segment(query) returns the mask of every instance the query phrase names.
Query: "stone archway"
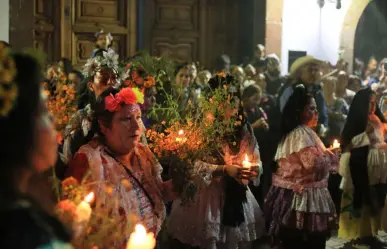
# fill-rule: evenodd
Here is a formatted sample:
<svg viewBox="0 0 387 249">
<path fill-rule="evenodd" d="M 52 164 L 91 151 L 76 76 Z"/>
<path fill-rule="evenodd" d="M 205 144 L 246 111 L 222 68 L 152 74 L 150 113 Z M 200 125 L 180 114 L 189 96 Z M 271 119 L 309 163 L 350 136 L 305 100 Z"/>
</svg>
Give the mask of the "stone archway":
<svg viewBox="0 0 387 249">
<path fill-rule="evenodd" d="M 348 10 L 345 16 L 344 22 L 342 28 L 340 39 L 340 50 L 342 50 L 344 59 L 349 63 L 349 68 L 351 69 L 353 68 L 354 54 L 354 50 L 356 30 L 359 21 L 363 13 L 367 6 L 370 2 L 370 0 L 352 0 Z"/>
</svg>

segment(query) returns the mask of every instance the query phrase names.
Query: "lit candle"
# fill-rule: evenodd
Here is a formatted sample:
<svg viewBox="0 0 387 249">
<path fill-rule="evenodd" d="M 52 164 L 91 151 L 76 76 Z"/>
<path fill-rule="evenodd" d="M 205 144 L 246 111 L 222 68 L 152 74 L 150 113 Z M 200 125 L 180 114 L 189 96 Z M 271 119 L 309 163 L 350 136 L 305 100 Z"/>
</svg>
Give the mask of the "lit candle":
<svg viewBox="0 0 387 249">
<path fill-rule="evenodd" d="M 243 167 L 248 168 L 252 167 L 251 166 L 251 162 L 250 164 L 247 154 L 245 155 L 245 159 L 242 163 Z"/>
<path fill-rule="evenodd" d="M 147 233 L 145 227 L 139 224 L 138 224 L 135 226 L 135 230 L 130 236 L 126 249 L 152 249 L 156 246 L 156 241 L 153 233 Z"/>
<path fill-rule="evenodd" d="M 250 161 L 249 163 L 249 160 L 247 154 L 245 155 L 245 159 L 242 163 L 242 166 L 245 168 L 251 168 L 252 165 Z M 244 179 L 243 178 L 242 183 L 246 185 L 248 184 L 248 180 Z"/>
<path fill-rule="evenodd" d="M 334 140 L 332 147 L 335 149 L 341 148 L 339 147 L 341 146 L 340 143 L 337 141 L 339 140 Z"/>
<path fill-rule="evenodd" d="M 90 204 L 94 198 L 94 193 L 92 192 L 90 192 L 81 203 L 77 206 L 76 210 L 77 220 L 79 222 L 88 222 L 90 219 L 92 211 Z"/>
<path fill-rule="evenodd" d="M 184 132 L 183 130 L 179 130 L 178 133 L 178 137 L 176 137 L 176 142 L 182 143 L 186 141 L 187 140 L 184 136 Z"/>
</svg>

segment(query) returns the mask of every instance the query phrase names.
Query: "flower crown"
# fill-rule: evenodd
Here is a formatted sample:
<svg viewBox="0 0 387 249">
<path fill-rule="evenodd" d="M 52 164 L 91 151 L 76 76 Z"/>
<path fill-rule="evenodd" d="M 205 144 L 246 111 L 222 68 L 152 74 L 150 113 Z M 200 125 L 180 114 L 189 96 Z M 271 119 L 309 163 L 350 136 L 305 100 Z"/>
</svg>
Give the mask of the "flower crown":
<svg viewBox="0 0 387 249">
<path fill-rule="evenodd" d="M 4 44 L 0 44 L 0 117 L 7 117 L 11 110 L 14 108 L 17 96 L 18 96 L 18 88 L 14 80 L 16 74 L 16 70 L 15 63 L 13 59 L 9 54 L 9 50 L 5 46 Z"/>
<path fill-rule="evenodd" d="M 114 97 L 113 94 L 109 94 L 111 95 L 105 97 L 105 109 L 109 111 L 110 112 L 116 112 L 120 110 L 122 104 L 143 104 L 144 102 L 144 96 L 142 92 L 137 88 L 133 88 L 127 87 L 126 88 L 122 88 Z"/>
<path fill-rule="evenodd" d="M 118 70 L 118 59 L 119 55 L 117 53 L 104 51 L 102 56 L 97 56 L 91 59 L 88 59 L 87 63 L 84 65 L 83 69 L 83 73 L 85 77 L 87 77 L 94 76 L 96 72 L 99 72 L 103 67 L 107 67 L 113 69 L 117 74 Z"/>
</svg>

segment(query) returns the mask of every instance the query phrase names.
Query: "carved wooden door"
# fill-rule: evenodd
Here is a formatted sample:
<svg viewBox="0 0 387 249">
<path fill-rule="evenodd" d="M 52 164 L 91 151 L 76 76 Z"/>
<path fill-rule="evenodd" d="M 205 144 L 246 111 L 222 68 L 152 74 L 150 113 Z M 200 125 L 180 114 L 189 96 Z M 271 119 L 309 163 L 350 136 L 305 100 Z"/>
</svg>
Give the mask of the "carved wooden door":
<svg viewBox="0 0 387 249">
<path fill-rule="evenodd" d="M 61 52 L 63 56 L 69 58 L 75 66 L 82 66 L 90 56 L 95 47 L 94 38 L 94 34 L 102 29 L 107 33 L 111 32 L 114 38 L 114 48 L 119 54 L 121 59 L 134 53 L 136 49 L 136 0 L 62 0 L 62 25 Z"/>
<path fill-rule="evenodd" d="M 48 62 L 52 62 L 59 59 L 61 55 L 60 46 L 60 1 L 44 0 L 34 0 L 33 11 L 33 46 L 38 49 L 43 51 L 46 53 Z M 19 39 L 23 39 L 23 37 L 19 37 Z"/>
<path fill-rule="evenodd" d="M 205 14 L 206 0 L 186 0 L 182 1 L 168 0 L 144 0 L 144 48 L 150 51 L 154 55 L 167 55 L 181 61 L 205 61 L 205 51 L 201 49 L 205 43 Z"/>
</svg>

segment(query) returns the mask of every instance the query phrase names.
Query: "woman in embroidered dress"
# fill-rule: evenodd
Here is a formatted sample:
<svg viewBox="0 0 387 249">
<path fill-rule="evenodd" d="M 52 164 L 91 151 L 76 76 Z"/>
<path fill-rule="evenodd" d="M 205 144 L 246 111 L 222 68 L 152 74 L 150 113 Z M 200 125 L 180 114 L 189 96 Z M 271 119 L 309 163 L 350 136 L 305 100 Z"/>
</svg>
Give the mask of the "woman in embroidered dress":
<svg viewBox="0 0 387 249">
<path fill-rule="evenodd" d="M 229 119 L 233 115 L 242 116 L 242 124 L 236 127 L 234 133 L 224 137 L 218 153 L 214 162 L 197 161 L 194 165 L 193 173 L 198 190 L 193 202 L 183 203 L 181 199 L 174 201 L 171 214 L 169 219 L 168 230 L 174 241 L 174 248 L 198 247 L 204 249 L 216 249 L 227 248 L 231 249 L 246 248 L 251 248 L 252 242 L 260 238 L 264 231 L 264 220 L 259 205 L 247 185 L 242 184 L 240 180 L 244 178 L 254 181 L 257 186 L 262 169 L 257 143 L 252 130 L 243 116 L 243 110 L 240 101 L 239 91 L 230 86 L 229 89 L 236 90 L 230 93 L 232 104 L 228 106 L 224 116 L 219 118 Z M 250 170 L 242 167 L 246 154 L 253 166 Z M 218 86 L 212 83 L 216 81 L 213 77 L 209 82 L 212 88 L 217 87 L 223 87 L 223 83 Z M 236 139 L 235 143 L 230 140 Z"/>
<path fill-rule="evenodd" d="M 50 193 L 41 192 L 40 183 L 36 183 L 35 179 L 39 179 L 44 171 L 51 170 L 57 158 L 57 146 L 56 133 L 44 102 L 43 91 L 40 87 L 42 80 L 41 69 L 37 61 L 27 55 L 15 54 L 9 55 L 4 46 L 0 45 L 0 156 L 1 160 L 0 175 L 0 229 L 1 233 L 0 248 L 6 249 L 10 248 L 27 249 L 71 249 L 70 236 L 60 222 L 53 216 L 52 203 L 46 203 L 46 198 Z"/>
<path fill-rule="evenodd" d="M 337 169 L 338 161 L 337 150 L 327 149 L 312 128 L 317 127 L 318 115 L 314 98 L 306 92 L 305 87 L 297 86 L 285 106 L 281 122 L 282 139 L 280 143 L 275 157 L 278 167 L 272 178 L 272 186 L 266 197 L 264 209 L 268 232 L 274 239 L 282 243 L 283 249 L 297 249 L 302 248 L 325 249 L 326 240 L 332 229 L 337 228 L 337 223 L 334 204 L 327 189 L 329 173 Z"/>
<path fill-rule="evenodd" d="M 387 162 L 386 158 L 387 148 L 387 144 L 384 142 L 386 138 L 386 127 L 385 120 L 376 103 L 376 94 L 370 89 L 363 89 L 356 94 L 351 106 L 342 135 L 342 145 L 345 152 L 341 157 L 339 174 L 343 177 L 341 187 L 343 191 L 341 207 L 339 237 L 350 239 L 356 239 L 353 244 L 363 244 L 371 246 L 371 248 L 380 248 L 387 245 L 376 238 L 377 233 L 381 228 L 381 212 L 383 208 L 385 199 L 385 190 L 387 179 Z"/>
<path fill-rule="evenodd" d="M 70 164 L 68 175 L 81 180 L 89 170 L 91 182 L 96 182 L 94 187 L 97 203 L 110 202 L 104 191 L 106 186 L 113 186 L 113 195 L 119 198 L 119 202 L 113 211 L 113 215 L 121 215 L 126 218 L 129 214 L 134 214 L 148 231 L 158 234 L 165 217 L 165 211 L 164 200 L 170 200 L 173 196 L 171 182 L 162 182 L 160 176 L 162 169 L 152 153 L 147 147 L 139 143 L 143 125 L 141 119 L 141 112 L 138 103 L 143 103 L 143 95 L 136 89 L 124 88 L 120 91 L 110 88 L 98 98 L 94 112 L 93 126 L 98 133 L 98 137 L 81 147 Z"/>
</svg>

